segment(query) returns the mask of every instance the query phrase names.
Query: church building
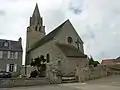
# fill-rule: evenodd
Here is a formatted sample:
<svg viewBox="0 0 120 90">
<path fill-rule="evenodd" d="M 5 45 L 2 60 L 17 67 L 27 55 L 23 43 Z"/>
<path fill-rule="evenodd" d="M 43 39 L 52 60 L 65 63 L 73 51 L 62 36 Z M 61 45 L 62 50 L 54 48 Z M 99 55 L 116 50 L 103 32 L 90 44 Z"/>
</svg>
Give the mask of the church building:
<svg viewBox="0 0 120 90">
<path fill-rule="evenodd" d="M 82 39 L 80 37 L 71 23 L 69 19 L 65 21 L 64 22 L 49 33 L 46 36 L 45 27 L 44 25 L 43 27 L 43 20 L 40 14 L 38 7 L 38 5 L 36 4 L 32 17 L 30 17 L 30 23 L 28 27 L 27 26 L 26 47 L 26 65 L 30 65 L 33 59 L 37 58 L 39 56 L 44 55 L 45 58 L 49 59 L 49 62 L 57 66 L 58 65 L 60 65 L 62 75 L 65 76 L 69 75 L 74 71 L 76 67 L 83 68 L 87 65 L 88 65 L 87 55 L 84 54 L 84 50 L 83 43 Z"/>
</svg>

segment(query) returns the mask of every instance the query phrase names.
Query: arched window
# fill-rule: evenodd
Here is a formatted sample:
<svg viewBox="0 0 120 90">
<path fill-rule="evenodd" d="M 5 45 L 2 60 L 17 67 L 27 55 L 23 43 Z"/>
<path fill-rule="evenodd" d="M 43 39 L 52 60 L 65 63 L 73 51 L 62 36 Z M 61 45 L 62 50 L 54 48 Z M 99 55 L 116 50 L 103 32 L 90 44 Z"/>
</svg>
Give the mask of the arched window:
<svg viewBox="0 0 120 90">
<path fill-rule="evenodd" d="M 58 61 L 58 65 L 60 66 L 61 65 L 61 61 Z"/>
<path fill-rule="evenodd" d="M 37 31 L 37 25 L 35 28 L 35 31 Z"/>
<path fill-rule="evenodd" d="M 39 31 L 41 31 L 41 27 L 39 27 Z"/>
<path fill-rule="evenodd" d="M 47 57 L 46 60 L 47 58 L 47 63 L 51 62 L 50 61 L 50 55 L 48 53 L 46 57 Z"/>
</svg>

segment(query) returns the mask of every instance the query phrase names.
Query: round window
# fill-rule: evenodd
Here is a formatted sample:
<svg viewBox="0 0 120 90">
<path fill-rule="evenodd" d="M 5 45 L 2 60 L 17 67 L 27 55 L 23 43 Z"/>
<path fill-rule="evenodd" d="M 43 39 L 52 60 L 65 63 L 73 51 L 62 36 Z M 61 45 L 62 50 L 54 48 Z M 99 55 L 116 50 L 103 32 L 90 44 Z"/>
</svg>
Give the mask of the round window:
<svg viewBox="0 0 120 90">
<path fill-rule="evenodd" d="M 68 43 L 72 43 L 73 41 L 72 37 L 68 37 Z"/>
</svg>

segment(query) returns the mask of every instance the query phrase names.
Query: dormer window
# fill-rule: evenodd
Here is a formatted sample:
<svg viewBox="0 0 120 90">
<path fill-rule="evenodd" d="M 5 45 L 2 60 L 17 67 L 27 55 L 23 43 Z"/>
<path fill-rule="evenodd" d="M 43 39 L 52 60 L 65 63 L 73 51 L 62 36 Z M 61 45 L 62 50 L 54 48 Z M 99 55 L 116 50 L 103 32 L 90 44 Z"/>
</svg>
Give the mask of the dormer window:
<svg viewBox="0 0 120 90">
<path fill-rule="evenodd" d="M 4 45 L 6 47 L 8 47 L 8 42 L 5 42 Z"/>
</svg>

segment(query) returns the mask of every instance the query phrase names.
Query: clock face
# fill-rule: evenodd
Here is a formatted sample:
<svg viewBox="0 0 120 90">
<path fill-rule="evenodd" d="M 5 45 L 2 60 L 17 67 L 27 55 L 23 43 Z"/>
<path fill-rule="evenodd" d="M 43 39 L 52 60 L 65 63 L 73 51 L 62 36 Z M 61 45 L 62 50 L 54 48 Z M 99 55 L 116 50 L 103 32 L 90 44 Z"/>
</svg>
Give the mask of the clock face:
<svg viewBox="0 0 120 90">
<path fill-rule="evenodd" d="M 68 39 L 68 43 L 72 43 L 73 41 L 72 37 L 68 37 L 67 41 Z"/>
</svg>

